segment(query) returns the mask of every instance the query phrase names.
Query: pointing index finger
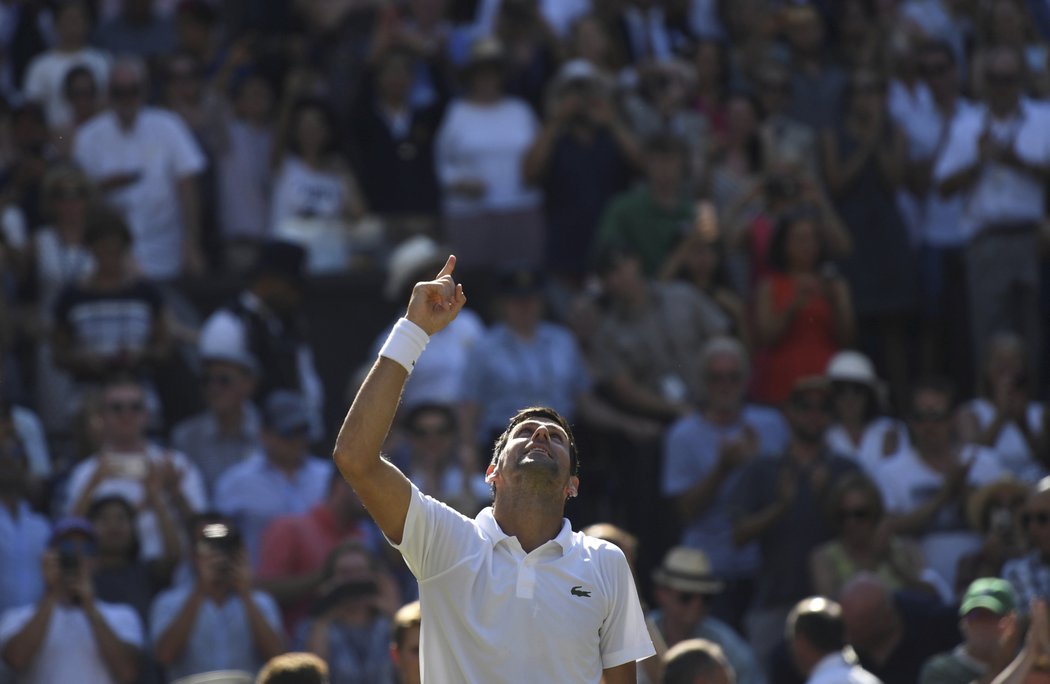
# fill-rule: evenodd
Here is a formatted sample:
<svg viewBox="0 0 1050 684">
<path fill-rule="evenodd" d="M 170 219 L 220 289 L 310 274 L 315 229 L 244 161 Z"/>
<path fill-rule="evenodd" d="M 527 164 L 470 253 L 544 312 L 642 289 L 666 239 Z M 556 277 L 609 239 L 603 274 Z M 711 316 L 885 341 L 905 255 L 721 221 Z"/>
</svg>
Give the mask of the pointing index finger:
<svg viewBox="0 0 1050 684">
<path fill-rule="evenodd" d="M 448 259 L 435 279 L 440 279 L 447 275 L 449 276 L 453 273 L 456 263 L 456 257 L 453 255 L 449 255 Z"/>
</svg>

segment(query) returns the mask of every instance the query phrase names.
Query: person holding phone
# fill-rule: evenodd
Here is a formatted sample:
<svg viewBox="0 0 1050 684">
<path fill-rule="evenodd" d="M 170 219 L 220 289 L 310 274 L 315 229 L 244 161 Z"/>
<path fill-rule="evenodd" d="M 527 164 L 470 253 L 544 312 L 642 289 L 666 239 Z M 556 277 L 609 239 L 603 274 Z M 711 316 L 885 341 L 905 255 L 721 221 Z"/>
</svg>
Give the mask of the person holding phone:
<svg viewBox="0 0 1050 684">
<path fill-rule="evenodd" d="M 522 682 L 548 681 L 624 684 L 636 682 L 635 661 L 655 655 L 631 573 L 622 550 L 574 531 L 564 517 L 566 502 L 580 491 L 579 458 L 568 422 L 552 409 L 534 406 L 516 413 L 496 443 L 486 476 L 494 491 L 494 503 L 471 520 L 422 493 L 393 464 L 381 457 L 380 449 L 391 426 L 406 378 L 432 335 L 449 324 L 467 301 L 462 286 L 453 279 L 456 258 L 451 256 L 434 280 L 416 283 L 404 317 L 398 321 L 356 397 L 337 438 L 333 459 L 388 539 L 396 546 L 420 583 L 421 603 L 427 607 L 421 625 L 421 669 L 425 681 Z"/>
</svg>

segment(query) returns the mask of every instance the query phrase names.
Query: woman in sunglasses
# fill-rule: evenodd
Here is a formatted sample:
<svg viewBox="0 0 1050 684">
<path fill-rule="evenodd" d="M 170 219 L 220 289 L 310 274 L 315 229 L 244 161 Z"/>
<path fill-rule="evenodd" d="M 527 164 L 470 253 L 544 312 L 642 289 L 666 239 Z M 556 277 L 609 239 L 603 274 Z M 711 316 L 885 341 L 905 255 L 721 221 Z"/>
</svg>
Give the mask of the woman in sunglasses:
<svg viewBox="0 0 1050 684">
<path fill-rule="evenodd" d="M 844 477 L 829 493 L 826 510 L 836 534 L 835 538 L 819 547 L 810 556 L 810 570 L 814 594 L 837 599 L 843 587 L 860 572 L 873 572 L 892 590 L 914 588 L 926 591 L 931 589 L 922 579 L 925 562 L 918 548 L 904 539 L 891 534 L 884 520 L 885 511 L 880 491 L 873 481 L 864 474 L 856 473 Z"/>
</svg>

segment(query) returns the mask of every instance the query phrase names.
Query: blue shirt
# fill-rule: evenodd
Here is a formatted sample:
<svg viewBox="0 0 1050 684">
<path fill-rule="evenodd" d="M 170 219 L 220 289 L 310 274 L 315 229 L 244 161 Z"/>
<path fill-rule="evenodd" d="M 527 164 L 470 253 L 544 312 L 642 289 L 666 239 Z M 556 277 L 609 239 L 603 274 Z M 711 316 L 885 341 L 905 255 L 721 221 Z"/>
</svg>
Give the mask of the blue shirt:
<svg viewBox="0 0 1050 684">
<path fill-rule="evenodd" d="M 43 595 L 44 585 L 41 569 L 41 557 L 47 546 L 51 528 L 46 518 L 32 511 L 26 502 L 19 502 L 14 517 L 6 506 L 0 506 L 0 612 L 13 607 L 34 603 Z"/>
<path fill-rule="evenodd" d="M 254 646 L 248 617 L 241 599 L 233 594 L 220 605 L 206 598 L 201 604 L 183 652 L 166 670 L 170 681 L 191 675 L 218 670 L 240 670 L 256 673 L 264 663 Z M 193 591 L 193 585 L 177 587 L 160 594 L 152 604 L 150 615 L 150 631 L 152 640 L 155 644 L 179 613 Z M 280 635 L 282 627 L 277 605 L 268 594 L 254 590 L 252 598 L 270 626 Z"/>
<path fill-rule="evenodd" d="M 304 513 L 326 497 L 332 474 L 332 462 L 309 456 L 292 478 L 276 467 L 261 453 L 256 453 L 245 461 L 230 468 L 219 478 L 215 488 L 215 499 L 217 510 L 232 517 L 243 537 L 253 568 L 257 568 L 262 534 L 269 523 L 279 516 Z"/>
<path fill-rule="evenodd" d="M 697 412 L 681 418 L 670 427 L 665 442 L 662 481 L 662 493 L 668 497 L 675 497 L 690 489 L 714 470 L 719 459 L 721 445 L 724 440 L 738 437 L 745 425 L 750 425 L 759 438 L 761 456 L 776 456 L 786 448 L 790 435 L 789 429 L 780 412 L 772 409 L 749 405 L 744 407 L 738 422 L 728 426 L 720 426 L 710 423 Z M 708 557 L 715 573 L 724 578 L 730 579 L 754 574 L 758 570 L 759 554 L 757 543 L 737 548 L 732 539 L 732 524 L 728 511 L 729 499 L 742 470 L 738 468 L 726 476 L 715 495 L 713 503 L 699 516 L 685 523 L 680 544 L 702 550 Z"/>
<path fill-rule="evenodd" d="M 508 421 L 517 411 L 528 406 L 545 406 L 553 408 L 572 422 L 578 397 L 590 389 L 591 381 L 577 343 L 569 330 L 557 324 L 541 322 L 531 340 L 524 340 L 502 323 L 492 327 L 474 346 L 471 362 L 466 369 L 464 384 L 465 400 L 477 403 L 481 409 L 477 430 L 478 441 L 486 441 L 495 433 L 504 430 Z"/>
</svg>

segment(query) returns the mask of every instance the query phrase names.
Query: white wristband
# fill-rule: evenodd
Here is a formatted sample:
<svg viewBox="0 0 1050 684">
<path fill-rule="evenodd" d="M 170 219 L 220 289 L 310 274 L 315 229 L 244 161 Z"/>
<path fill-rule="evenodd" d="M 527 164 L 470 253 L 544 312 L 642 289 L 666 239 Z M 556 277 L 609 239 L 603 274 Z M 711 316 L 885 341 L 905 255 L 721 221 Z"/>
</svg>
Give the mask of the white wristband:
<svg viewBox="0 0 1050 684">
<path fill-rule="evenodd" d="M 400 318 L 395 324 L 379 353 L 380 356 L 388 358 L 396 362 L 405 368 L 410 374 L 416 362 L 428 343 L 430 338 L 424 330 L 414 323 L 405 318 Z"/>
</svg>

